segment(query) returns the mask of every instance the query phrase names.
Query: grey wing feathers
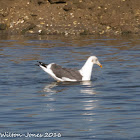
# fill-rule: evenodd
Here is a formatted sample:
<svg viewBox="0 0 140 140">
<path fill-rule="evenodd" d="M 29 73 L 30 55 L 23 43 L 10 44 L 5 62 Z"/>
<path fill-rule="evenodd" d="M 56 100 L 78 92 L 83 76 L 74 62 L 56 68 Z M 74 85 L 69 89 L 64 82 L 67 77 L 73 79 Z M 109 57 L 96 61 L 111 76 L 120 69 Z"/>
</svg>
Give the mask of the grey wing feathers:
<svg viewBox="0 0 140 140">
<path fill-rule="evenodd" d="M 59 65 L 55 64 L 54 63 L 51 67 L 52 70 L 55 75 L 59 78 L 65 77 L 71 79 L 82 80 L 82 77 L 78 70 L 73 69 L 63 68 Z"/>
</svg>

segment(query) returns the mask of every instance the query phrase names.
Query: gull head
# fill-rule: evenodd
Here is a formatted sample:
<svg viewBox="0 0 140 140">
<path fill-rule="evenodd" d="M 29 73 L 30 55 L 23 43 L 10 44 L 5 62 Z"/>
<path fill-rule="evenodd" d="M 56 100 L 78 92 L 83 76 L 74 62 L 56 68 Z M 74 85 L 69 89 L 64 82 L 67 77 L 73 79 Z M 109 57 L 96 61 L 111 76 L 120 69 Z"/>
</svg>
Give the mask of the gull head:
<svg viewBox="0 0 140 140">
<path fill-rule="evenodd" d="M 96 64 L 102 68 L 102 66 L 97 57 L 95 56 L 90 56 L 88 60 L 90 61 L 94 64 Z"/>
</svg>

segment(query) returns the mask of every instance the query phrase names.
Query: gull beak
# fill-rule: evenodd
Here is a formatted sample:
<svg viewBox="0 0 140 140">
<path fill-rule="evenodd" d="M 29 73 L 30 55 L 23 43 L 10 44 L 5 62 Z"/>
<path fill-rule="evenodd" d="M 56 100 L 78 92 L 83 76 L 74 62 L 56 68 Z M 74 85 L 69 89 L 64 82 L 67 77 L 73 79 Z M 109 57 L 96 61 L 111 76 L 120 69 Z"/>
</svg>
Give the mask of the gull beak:
<svg viewBox="0 0 140 140">
<path fill-rule="evenodd" d="M 96 64 L 102 68 L 102 64 L 101 66 L 100 62 L 96 62 L 98 63 Z"/>
</svg>

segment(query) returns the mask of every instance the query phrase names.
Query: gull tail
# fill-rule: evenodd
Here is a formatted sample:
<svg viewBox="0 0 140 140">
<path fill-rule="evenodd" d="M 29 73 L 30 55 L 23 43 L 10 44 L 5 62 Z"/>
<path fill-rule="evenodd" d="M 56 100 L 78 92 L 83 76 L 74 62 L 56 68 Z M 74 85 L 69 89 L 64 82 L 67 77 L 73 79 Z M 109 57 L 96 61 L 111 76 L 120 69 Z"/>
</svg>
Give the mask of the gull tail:
<svg viewBox="0 0 140 140">
<path fill-rule="evenodd" d="M 48 64 L 43 63 L 43 62 L 38 61 L 36 62 L 40 63 L 35 65 L 40 66 L 47 67 Z"/>
</svg>

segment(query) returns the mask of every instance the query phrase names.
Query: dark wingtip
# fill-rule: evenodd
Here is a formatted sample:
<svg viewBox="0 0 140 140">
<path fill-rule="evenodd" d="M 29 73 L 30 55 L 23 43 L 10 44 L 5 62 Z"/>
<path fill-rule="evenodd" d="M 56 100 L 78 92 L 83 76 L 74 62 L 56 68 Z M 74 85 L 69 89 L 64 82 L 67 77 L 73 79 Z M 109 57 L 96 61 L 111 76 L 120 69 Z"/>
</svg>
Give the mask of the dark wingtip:
<svg viewBox="0 0 140 140">
<path fill-rule="evenodd" d="M 42 62 L 38 61 L 36 62 L 40 63 L 36 65 L 41 66 L 39 65 L 46 67 L 48 65 Z"/>
</svg>

